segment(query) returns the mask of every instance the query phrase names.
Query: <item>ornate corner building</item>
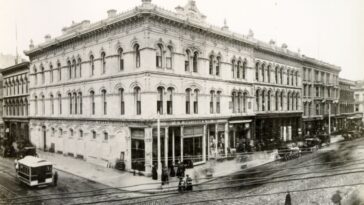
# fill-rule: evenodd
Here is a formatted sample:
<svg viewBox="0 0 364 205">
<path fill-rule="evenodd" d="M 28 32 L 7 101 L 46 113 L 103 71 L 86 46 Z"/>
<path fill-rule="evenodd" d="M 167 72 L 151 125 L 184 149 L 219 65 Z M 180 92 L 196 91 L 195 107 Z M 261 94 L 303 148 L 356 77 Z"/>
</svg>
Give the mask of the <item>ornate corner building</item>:
<svg viewBox="0 0 364 205">
<path fill-rule="evenodd" d="M 31 44 L 29 50 L 25 51 L 31 61 L 29 68 L 30 141 L 40 148 L 102 164 L 113 164 L 118 160 L 124 161 L 128 170 L 136 169 L 148 174 L 157 159 L 158 147 L 161 152 L 163 164 L 167 165 L 178 160 L 192 160 L 194 164 L 203 163 L 212 158 L 223 157 L 235 152 L 268 150 L 283 141 L 293 141 L 302 137 L 302 127 L 309 129 L 319 125 L 307 125 L 321 122 L 325 115 L 323 107 L 337 98 L 339 68 L 288 50 L 286 45 L 276 46 L 274 42 L 265 43 L 255 39 L 252 32 L 246 36 L 231 32 L 226 24 L 222 28 L 206 24 L 204 15 L 198 11 L 195 1 L 189 0 L 184 7 L 178 6 L 174 12 L 162 9 L 147 0 L 143 0 L 141 5 L 131 10 L 121 13 L 109 9 L 107 19 L 92 24 L 87 20 L 65 27 L 61 36 L 54 38 L 47 35 L 44 43 L 36 46 Z M 157 122 L 160 118 L 160 148 L 157 142 Z M 310 86 L 308 97 L 302 89 Z M 317 86 L 320 96 L 314 95 Z"/>
</svg>

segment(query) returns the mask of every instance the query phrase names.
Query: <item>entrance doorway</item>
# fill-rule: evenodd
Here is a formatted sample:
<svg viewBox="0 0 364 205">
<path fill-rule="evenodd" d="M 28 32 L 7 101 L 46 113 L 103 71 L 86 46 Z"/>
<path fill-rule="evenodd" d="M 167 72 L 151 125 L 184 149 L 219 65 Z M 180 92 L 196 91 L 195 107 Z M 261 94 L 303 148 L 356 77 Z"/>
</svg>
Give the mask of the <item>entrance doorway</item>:
<svg viewBox="0 0 364 205">
<path fill-rule="evenodd" d="M 203 146 L 202 140 L 202 136 L 194 136 L 196 137 L 191 137 L 183 138 L 183 159 L 187 161 L 188 160 L 190 160 L 194 163 L 203 161 L 203 155 L 202 157 L 203 150 L 202 146 Z"/>
<path fill-rule="evenodd" d="M 145 171 L 145 148 L 144 133 L 144 129 L 131 129 L 131 167 L 132 169 L 141 171 Z"/>
</svg>

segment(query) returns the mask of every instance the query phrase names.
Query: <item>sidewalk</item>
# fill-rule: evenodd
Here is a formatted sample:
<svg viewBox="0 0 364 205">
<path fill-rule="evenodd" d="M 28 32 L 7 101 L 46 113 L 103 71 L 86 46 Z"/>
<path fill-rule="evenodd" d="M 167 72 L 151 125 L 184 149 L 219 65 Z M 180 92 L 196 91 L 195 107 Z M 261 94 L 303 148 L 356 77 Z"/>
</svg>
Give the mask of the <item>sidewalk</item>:
<svg viewBox="0 0 364 205">
<path fill-rule="evenodd" d="M 151 177 L 139 176 L 129 172 L 116 170 L 112 168 L 108 168 L 78 159 L 54 153 L 51 153 L 37 150 L 39 157 L 47 160 L 53 163 L 56 169 L 76 175 L 99 183 L 129 191 L 137 191 L 145 193 L 152 193 L 156 192 L 176 190 L 178 186 L 178 177 L 173 177 L 169 179 L 170 183 L 161 187 L 160 181 L 154 180 Z M 186 173 L 193 179 L 193 184 L 200 184 L 216 179 L 214 178 L 225 176 L 234 173 L 243 169 L 257 166 L 274 161 L 275 159 L 275 153 L 270 154 L 264 153 L 258 153 L 254 155 L 249 155 L 248 160 L 249 161 L 239 162 L 235 160 L 226 160 L 222 162 L 211 161 L 202 165 L 197 166 L 192 169 L 186 169 Z M 205 171 L 207 167 L 213 167 L 213 174 L 212 178 L 206 178 Z"/>
</svg>

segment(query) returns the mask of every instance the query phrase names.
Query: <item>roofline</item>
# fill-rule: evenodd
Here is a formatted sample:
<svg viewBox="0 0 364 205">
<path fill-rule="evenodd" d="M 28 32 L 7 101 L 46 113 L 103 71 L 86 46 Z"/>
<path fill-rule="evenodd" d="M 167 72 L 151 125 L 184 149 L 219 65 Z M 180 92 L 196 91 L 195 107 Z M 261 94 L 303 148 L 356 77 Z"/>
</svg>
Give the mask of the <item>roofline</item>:
<svg viewBox="0 0 364 205">
<path fill-rule="evenodd" d="M 291 58 L 298 61 L 305 62 L 341 72 L 341 68 L 337 66 L 312 58 L 300 54 L 277 46 L 272 46 L 267 43 L 258 40 L 252 37 L 248 37 L 244 35 L 233 32 L 229 30 L 222 30 L 221 28 L 204 22 L 202 23 L 184 16 L 179 15 L 175 12 L 164 9 L 153 4 L 147 6 L 138 6 L 133 9 L 123 12 L 111 18 L 107 18 L 91 24 L 86 28 L 80 30 L 65 34 L 40 44 L 36 47 L 29 50 L 25 50 L 24 54 L 28 56 L 34 53 L 58 44 L 93 32 L 97 30 L 126 20 L 131 18 L 140 16 L 142 14 L 146 14 L 160 17 L 193 27 L 218 35 L 225 37 L 229 39 L 238 41 L 246 44 L 257 50 L 260 50 L 268 52 L 272 54 Z"/>
<path fill-rule="evenodd" d="M 25 61 L 27 62 L 24 62 L 17 64 L 11 66 L 0 70 L 0 73 L 3 74 L 12 70 L 14 70 L 18 68 L 25 67 L 29 66 L 30 62 L 29 61 Z"/>
</svg>

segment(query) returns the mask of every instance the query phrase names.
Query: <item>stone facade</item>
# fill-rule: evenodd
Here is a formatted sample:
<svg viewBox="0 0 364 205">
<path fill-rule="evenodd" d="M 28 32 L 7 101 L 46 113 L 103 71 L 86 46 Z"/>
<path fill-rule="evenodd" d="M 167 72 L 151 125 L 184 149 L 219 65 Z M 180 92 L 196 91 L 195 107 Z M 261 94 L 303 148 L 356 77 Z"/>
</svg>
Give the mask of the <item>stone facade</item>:
<svg viewBox="0 0 364 205">
<path fill-rule="evenodd" d="M 222 28 L 209 25 L 205 21 L 205 16 L 199 12 L 194 1 L 188 1 L 185 7 L 177 7 L 175 13 L 160 8 L 148 1 L 143 1 L 142 5 L 123 13 L 117 14 L 115 10 L 110 10 L 108 18 L 92 24 L 87 20 L 63 29 L 63 35 L 53 39 L 48 35 L 45 42 L 37 46 L 31 45 L 29 50 L 25 52 L 31 58 L 30 73 L 30 131 L 31 141 L 38 147 L 100 163 L 113 165 L 116 160 L 123 160 L 128 170 L 137 169 L 150 174 L 153 163 L 157 162 L 158 147 L 165 166 L 178 160 L 192 160 L 195 164 L 202 163 L 211 158 L 224 157 L 234 152 L 262 150 L 272 138 L 277 141 L 291 141 L 299 138 L 301 129 L 302 103 L 302 70 L 306 62 L 321 68 L 323 63 L 288 50 L 286 44 L 281 47 L 256 40 L 251 33 L 247 36 L 232 33 L 225 24 Z M 274 137 L 270 133 L 262 134 L 258 130 L 274 127 Z M 159 134 L 157 128 L 158 118 L 161 126 Z M 273 119 L 283 119 L 278 123 Z M 158 146 L 158 136 L 161 140 Z"/>
</svg>

